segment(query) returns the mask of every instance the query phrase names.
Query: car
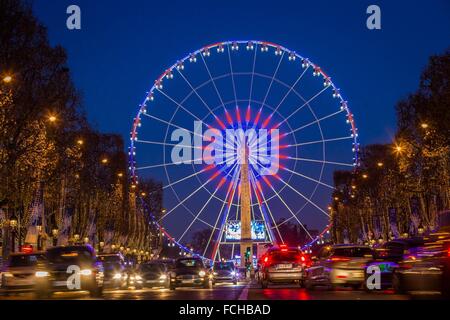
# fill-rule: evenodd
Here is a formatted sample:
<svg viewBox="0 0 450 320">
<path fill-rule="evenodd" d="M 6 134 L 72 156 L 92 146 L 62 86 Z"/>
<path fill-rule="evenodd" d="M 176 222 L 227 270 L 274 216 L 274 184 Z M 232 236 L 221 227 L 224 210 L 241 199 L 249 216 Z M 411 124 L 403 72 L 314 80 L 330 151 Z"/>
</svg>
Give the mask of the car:
<svg viewBox="0 0 450 320">
<path fill-rule="evenodd" d="M 311 266 L 305 270 L 305 275 L 304 284 L 307 289 L 313 289 L 317 286 L 325 286 L 330 289 L 341 286 L 350 286 L 354 288 L 361 288 L 365 279 L 365 271 L 367 263 L 373 259 L 373 252 L 372 248 L 368 246 L 348 244 L 343 245 L 328 245 L 321 248 L 317 257 L 312 258 Z"/>
<path fill-rule="evenodd" d="M 198 257 L 186 257 L 177 259 L 173 268 L 170 273 L 170 289 L 174 290 L 178 287 L 195 287 L 210 288 L 211 280 L 212 276 L 211 271 L 208 267 L 206 267 L 202 259 Z"/>
<path fill-rule="evenodd" d="M 234 263 L 232 261 L 228 262 L 215 262 L 213 267 L 213 271 L 212 284 L 215 285 L 216 283 L 229 282 L 233 283 L 235 286 L 238 282 L 238 272 L 236 268 Z"/>
<path fill-rule="evenodd" d="M 403 260 L 399 262 L 399 266 L 394 272 L 392 278 L 393 287 L 395 292 L 400 294 L 409 293 L 416 291 L 425 292 L 439 292 L 446 298 L 450 297 L 450 230 L 433 233 L 426 237 L 424 246 L 419 248 L 416 253 L 409 253 L 404 256 Z"/>
<path fill-rule="evenodd" d="M 41 252 L 37 252 L 33 253 L 21 253 L 11 254 L 1 273 L 0 284 L 1 293 L 8 294 L 11 292 L 24 292 L 33 290 L 35 286 L 35 274 L 37 265 L 45 260 L 45 255 Z"/>
<path fill-rule="evenodd" d="M 98 260 L 102 262 L 104 271 L 104 286 L 113 288 L 117 289 L 126 287 L 127 277 L 126 268 L 124 258 L 122 254 L 118 253 L 113 253 L 111 254 L 100 254 L 97 256 Z"/>
<path fill-rule="evenodd" d="M 49 297 L 53 292 L 74 291 L 88 291 L 92 297 L 101 297 L 103 290 L 104 271 L 102 263 L 98 260 L 94 249 L 89 245 L 73 245 L 69 246 L 59 246 L 53 247 L 47 250 L 45 255 L 47 260 L 42 264 L 38 264 L 35 274 L 36 280 L 36 294 L 38 298 Z"/>
<path fill-rule="evenodd" d="M 304 268 L 309 265 L 309 257 L 296 247 L 289 247 L 285 245 L 280 245 L 282 246 L 270 248 L 262 257 L 262 261 L 258 273 L 259 282 L 262 288 L 267 288 L 270 283 L 298 283 L 301 287 L 303 283 Z"/>
<path fill-rule="evenodd" d="M 169 266 L 170 265 L 162 261 L 156 260 L 157 261 L 152 261 L 140 264 L 137 272 L 142 279 L 142 285 L 145 287 L 156 287 L 169 288 L 170 284 Z"/>
<path fill-rule="evenodd" d="M 366 279 L 372 272 L 366 271 L 371 267 L 375 266 L 379 268 L 381 281 L 379 289 L 383 290 L 392 288 L 392 276 L 394 272 L 399 266 L 399 262 L 403 260 L 404 255 L 409 253 L 411 254 L 417 251 L 420 246 L 423 246 L 424 242 L 423 237 L 412 237 L 414 238 L 398 239 L 392 240 L 385 243 L 380 247 L 374 249 L 374 259 L 367 264 L 365 274 Z M 367 281 L 365 281 L 365 288 L 368 291 L 373 291 L 373 289 L 367 287 Z"/>
</svg>

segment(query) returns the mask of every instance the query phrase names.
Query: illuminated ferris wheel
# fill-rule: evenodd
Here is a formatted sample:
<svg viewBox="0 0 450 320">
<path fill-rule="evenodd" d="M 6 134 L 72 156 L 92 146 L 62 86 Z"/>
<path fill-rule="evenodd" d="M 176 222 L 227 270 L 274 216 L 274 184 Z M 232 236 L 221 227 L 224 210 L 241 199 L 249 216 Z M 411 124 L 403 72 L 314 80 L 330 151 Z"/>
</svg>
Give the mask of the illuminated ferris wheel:
<svg viewBox="0 0 450 320">
<path fill-rule="evenodd" d="M 358 133 L 353 116 L 339 89 L 322 69 L 310 60 L 280 45 L 261 41 L 228 41 L 212 44 L 191 53 L 170 67 L 157 79 L 141 104 L 131 131 L 130 168 L 134 183 L 138 184 L 140 179 L 150 177 L 163 183 L 165 213 L 155 220 L 170 243 L 180 247 L 180 254 L 187 252 L 195 234 L 203 234 L 205 242 L 198 254 L 213 260 L 233 257 L 238 251 L 237 246 L 241 234 L 244 206 L 248 207 L 251 224 L 251 238 L 254 243 L 286 243 L 283 226 L 294 226 L 306 237 L 305 246 L 320 240 L 330 225 L 329 199 L 333 191 L 333 171 L 347 170 L 358 165 Z"/>
</svg>

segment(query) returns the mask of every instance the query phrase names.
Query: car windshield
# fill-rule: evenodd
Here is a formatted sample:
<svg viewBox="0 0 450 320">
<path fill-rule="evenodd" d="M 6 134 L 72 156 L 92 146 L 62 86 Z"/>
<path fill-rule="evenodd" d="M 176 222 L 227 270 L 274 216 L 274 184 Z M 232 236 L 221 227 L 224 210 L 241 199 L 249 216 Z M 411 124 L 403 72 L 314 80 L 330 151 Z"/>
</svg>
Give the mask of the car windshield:
<svg viewBox="0 0 450 320">
<path fill-rule="evenodd" d="M 343 248 L 335 248 L 334 251 L 333 255 L 335 256 L 348 257 L 365 257 L 372 256 L 372 251 L 370 248 L 362 247 L 345 247 Z"/>
<path fill-rule="evenodd" d="M 93 257 L 91 251 L 87 248 L 75 248 L 68 247 L 64 248 L 60 248 L 50 249 L 47 254 L 49 261 L 53 263 L 67 263 L 83 261 L 81 262 L 87 262 L 91 261 Z"/>
<path fill-rule="evenodd" d="M 228 263 L 215 263 L 214 265 L 214 269 L 217 270 L 230 270 L 228 271 L 234 270 L 234 266 L 232 262 Z"/>
<path fill-rule="evenodd" d="M 183 260 L 178 260 L 176 263 L 176 267 L 179 268 L 184 268 L 188 267 L 193 268 L 202 268 L 203 266 L 203 264 L 201 260 L 195 259 L 181 259 Z"/>
<path fill-rule="evenodd" d="M 164 270 L 164 265 L 160 264 L 144 264 L 140 266 L 140 270 L 143 272 L 163 272 Z"/>
<path fill-rule="evenodd" d="M 11 256 L 9 264 L 10 267 L 30 267 L 35 266 L 38 262 L 38 261 L 43 259 L 44 258 L 40 255 L 18 255 L 14 256 Z"/>
<path fill-rule="evenodd" d="M 287 252 L 281 251 L 275 251 L 271 253 L 271 259 L 275 261 L 297 261 L 299 257 L 299 252 L 297 251 L 285 251 Z"/>
</svg>

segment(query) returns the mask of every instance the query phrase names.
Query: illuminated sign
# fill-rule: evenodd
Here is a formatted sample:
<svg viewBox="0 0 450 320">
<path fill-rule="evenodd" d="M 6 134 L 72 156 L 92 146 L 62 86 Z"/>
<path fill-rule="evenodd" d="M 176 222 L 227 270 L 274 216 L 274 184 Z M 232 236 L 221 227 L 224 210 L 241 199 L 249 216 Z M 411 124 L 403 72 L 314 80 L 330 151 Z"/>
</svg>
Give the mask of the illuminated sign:
<svg viewBox="0 0 450 320">
<path fill-rule="evenodd" d="M 232 241 L 237 241 L 241 240 L 241 222 L 236 220 L 229 220 L 226 225 L 225 234 L 225 239 Z M 266 241 L 267 239 L 266 227 L 264 221 L 251 221 L 251 228 L 252 240 L 259 241 Z"/>
</svg>

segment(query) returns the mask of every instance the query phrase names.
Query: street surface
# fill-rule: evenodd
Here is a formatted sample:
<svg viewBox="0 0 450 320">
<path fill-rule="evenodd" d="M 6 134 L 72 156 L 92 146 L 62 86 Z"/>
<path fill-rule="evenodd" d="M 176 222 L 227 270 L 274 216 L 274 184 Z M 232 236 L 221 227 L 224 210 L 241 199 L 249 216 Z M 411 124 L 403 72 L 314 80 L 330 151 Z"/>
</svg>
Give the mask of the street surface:
<svg viewBox="0 0 450 320">
<path fill-rule="evenodd" d="M 438 294 L 429 293 L 410 296 L 406 295 L 395 295 L 392 291 L 372 292 L 371 293 L 360 290 L 345 289 L 345 288 L 334 291 L 330 291 L 321 288 L 311 291 L 304 289 L 294 285 L 282 285 L 272 286 L 266 289 L 262 289 L 255 283 L 241 283 L 235 286 L 231 284 L 218 284 L 213 289 L 189 288 L 178 288 L 174 291 L 166 289 L 120 290 L 105 289 L 103 299 L 106 300 L 200 300 L 204 301 L 213 300 L 407 300 L 412 298 L 427 299 L 440 299 Z M 51 300 L 65 300 L 92 299 L 87 293 L 81 292 L 76 292 L 72 293 L 57 293 L 52 296 Z M 32 293 L 25 293 L 21 294 L 12 294 L 8 296 L 0 296 L 0 300 L 26 300 L 35 298 Z"/>
</svg>

